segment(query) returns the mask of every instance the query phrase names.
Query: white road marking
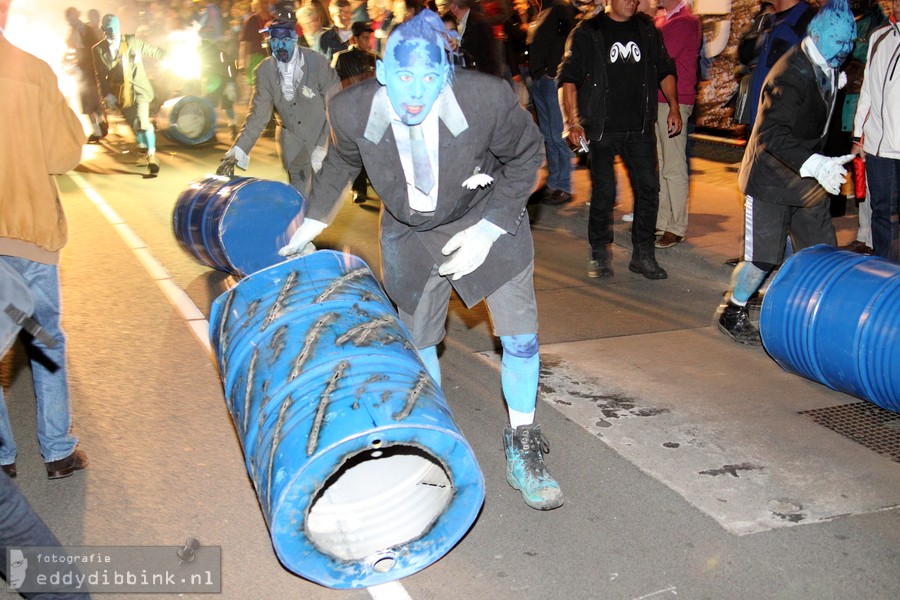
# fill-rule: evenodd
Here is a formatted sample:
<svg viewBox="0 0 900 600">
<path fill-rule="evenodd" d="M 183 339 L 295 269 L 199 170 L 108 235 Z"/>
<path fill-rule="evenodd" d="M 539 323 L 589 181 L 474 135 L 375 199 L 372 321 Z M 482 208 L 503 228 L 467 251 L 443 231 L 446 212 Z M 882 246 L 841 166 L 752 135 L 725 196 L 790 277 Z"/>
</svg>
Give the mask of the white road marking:
<svg viewBox="0 0 900 600">
<path fill-rule="evenodd" d="M 78 174 L 70 173 L 69 177 L 94 205 L 113 227 L 123 240 L 128 248 L 132 250 L 150 276 L 155 281 L 171 304 L 177 310 L 208 354 L 213 357 L 208 331 L 209 325 L 203 314 L 188 296 L 186 292 L 177 285 L 163 265 L 155 258 L 141 239 L 102 197 Z M 374 600 L 413 600 L 399 581 L 396 581 L 366 588 Z"/>
<path fill-rule="evenodd" d="M 674 595 L 677 595 L 677 591 L 676 587 L 672 586 L 671 587 L 665 588 L 639 597 L 634 600 L 645 600 L 649 598 L 670 592 Z"/>
</svg>

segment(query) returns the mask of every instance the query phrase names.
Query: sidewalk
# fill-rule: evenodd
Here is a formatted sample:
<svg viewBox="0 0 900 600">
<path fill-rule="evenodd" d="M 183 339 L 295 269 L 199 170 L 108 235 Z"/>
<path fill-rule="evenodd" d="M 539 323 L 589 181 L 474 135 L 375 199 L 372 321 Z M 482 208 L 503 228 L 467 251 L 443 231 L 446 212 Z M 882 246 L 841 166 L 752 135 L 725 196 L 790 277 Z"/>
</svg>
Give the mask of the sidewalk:
<svg viewBox="0 0 900 600">
<path fill-rule="evenodd" d="M 743 235 L 743 198 L 736 185 L 741 150 L 724 148 L 711 142 L 697 141 L 694 145 L 694 156 L 692 160 L 689 226 L 685 241 L 671 248 L 655 250 L 657 259 L 666 268 L 677 267 L 714 277 L 729 277 L 733 267 L 725 261 L 741 256 Z M 533 227 L 566 229 L 587 242 L 588 215 L 591 186 L 588 169 L 576 169 L 573 173 L 573 202 L 558 207 L 534 203 L 529 204 L 529 213 Z M 626 171 L 621 162 L 617 162 L 616 169 L 619 195 L 614 217 L 614 241 L 619 253 L 631 253 L 630 223 L 622 222 L 622 216 L 632 210 L 633 198 Z M 857 229 L 856 206 L 848 206 L 848 215 L 833 219 L 839 246 L 855 240 Z"/>
</svg>

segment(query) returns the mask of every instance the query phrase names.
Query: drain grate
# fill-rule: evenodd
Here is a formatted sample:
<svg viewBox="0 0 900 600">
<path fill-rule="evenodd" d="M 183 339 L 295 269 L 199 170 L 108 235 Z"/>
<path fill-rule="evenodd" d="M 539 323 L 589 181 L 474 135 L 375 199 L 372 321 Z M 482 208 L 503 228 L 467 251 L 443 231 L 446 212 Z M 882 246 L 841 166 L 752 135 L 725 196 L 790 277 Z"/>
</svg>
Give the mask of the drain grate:
<svg viewBox="0 0 900 600">
<path fill-rule="evenodd" d="M 818 423 L 896 462 L 900 462 L 900 414 L 883 409 L 869 402 L 854 403 L 804 411 L 798 413 L 808 416 Z"/>
</svg>

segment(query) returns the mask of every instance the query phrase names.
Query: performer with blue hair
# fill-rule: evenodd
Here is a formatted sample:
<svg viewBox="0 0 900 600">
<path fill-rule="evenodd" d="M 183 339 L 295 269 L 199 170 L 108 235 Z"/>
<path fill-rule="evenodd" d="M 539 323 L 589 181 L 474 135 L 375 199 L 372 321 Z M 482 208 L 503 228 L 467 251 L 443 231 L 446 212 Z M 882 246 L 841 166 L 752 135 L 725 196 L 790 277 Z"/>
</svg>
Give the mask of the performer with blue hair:
<svg viewBox="0 0 900 600">
<path fill-rule="evenodd" d="M 836 237 L 831 218 L 829 194 L 837 194 L 847 172 L 843 167 L 853 156 L 828 157 L 822 154 L 838 90 L 847 80 L 838 76 L 838 68 L 851 52 L 856 34 L 855 22 L 846 0 L 829 0 L 810 22 L 806 37 L 775 64 L 765 80 L 759 106 L 759 114 L 748 142 L 739 173 L 739 186 L 745 196 L 745 235 L 743 260 L 733 272 L 733 291 L 718 320 L 719 329 L 737 342 L 750 345 L 761 345 L 759 330 L 750 322 L 746 302 L 772 270 L 783 261 L 787 234 L 791 235 L 793 247 L 797 250 L 820 243 L 836 245 Z"/>
<path fill-rule="evenodd" d="M 164 57 L 164 51 L 132 35 L 123 35 L 118 17 L 109 13 L 102 18 L 101 28 L 105 37 L 92 48 L 95 71 L 101 97 L 109 110 L 119 109 L 133 131 L 142 154 L 138 165 L 147 166 L 151 175 L 157 174 L 160 166 L 156 153 L 156 140 L 155 131 L 151 120 L 149 107 L 155 96 L 144 66 L 144 59 L 148 57 L 159 59 Z"/>
<path fill-rule="evenodd" d="M 448 55 L 451 46 L 439 15 L 426 10 L 396 28 L 389 37 L 383 59 L 376 62 L 376 78 L 360 82 L 334 97 L 330 104 L 331 141 L 323 166 L 314 181 L 304 222 L 281 252 L 284 256 L 304 252 L 335 211 L 345 187 L 364 166 L 383 205 L 380 227 L 384 284 L 432 377 L 440 383 L 437 344 L 443 339 L 451 287 L 469 307 L 486 299 L 494 331 L 502 344 L 501 383 L 511 425 L 504 430 L 508 483 L 521 491 L 528 506 L 545 511 L 563 505 L 561 489 L 544 465 L 543 455 L 549 448 L 539 425 L 534 423 L 539 371 L 536 304 L 533 282 L 534 253 L 526 206 L 544 157 L 543 140 L 537 127 L 504 80 L 474 71 L 453 71 Z"/>
</svg>

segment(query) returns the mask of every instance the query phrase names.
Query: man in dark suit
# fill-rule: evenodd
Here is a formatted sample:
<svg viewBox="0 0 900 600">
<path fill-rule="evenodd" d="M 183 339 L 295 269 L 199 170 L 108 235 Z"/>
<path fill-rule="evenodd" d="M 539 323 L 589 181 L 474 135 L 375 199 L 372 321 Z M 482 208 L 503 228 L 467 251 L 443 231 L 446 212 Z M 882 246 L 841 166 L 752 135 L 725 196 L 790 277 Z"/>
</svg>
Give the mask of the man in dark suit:
<svg viewBox="0 0 900 600">
<path fill-rule="evenodd" d="M 352 24 L 351 28 L 350 47 L 335 54 L 332 59 L 332 66 L 340 77 L 342 86 L 345 88 L 360 81 L 374 77 L 375 73 L 375 66 L 378 56 L 367 49 L 371 47 L 371 40 L 374 32 L 371 23 L 367 21 L 357 21 Z M 354 202 L 362 205 L 367 199 L 367 176 L 363 168 L 355 179 L 351 188 Z"/>
<path fill-rule="evenodd" d="M 772 270 L 783 261 L 787 235 L 791 234 L 793 246 L 797 250 L 820 243 L 834 245 L 836 241 L 827 193 L 837 193 L 847 171 L 842 166 L 853 156 L 829 157 L 822 155 L 837 91 L 841 84 L 837 69 L 849 54 L 856 36 L 855 22 L 846 0 L 830 0 L 810 22 L 807 36 L 773 66 L 763 86 L 758 116 L 745 152 L 739 174 L 739 187 L 745 195 L 745 236 L 743 261 L 736 266 L 733 276 L 733 291 L 719 318 L 719 329 L 737 342 L 750 345 L 761 345 L 759 331 L 750 323 L 746 302 Z"/>
<path fill-rule="evenodd" d="M 493 75 L 499 75 L 499 68 L 495 52 L 495 47 L 492 29 L 478 4 L 472 0 L 450 0 L 449 9 L 457 19 L 460 38 L 459 50 L 465 61 L 464 67 Z"/>
<path fill-rule="evenodd" d="M 563 504 L 561 489 L 544 466 L 542 448 L 547 447 L 539 425 L 533 424 L 539 371 L 536 306 L 533 283 L 533 244 L 525 207 L 544 157 L 542 138 L 530 115 L 523 110 L 505 80 L 466 70 L 453 71 L 448 59 L 448 42 L 441 18 L 426 9 L 391 33 L 383 59 L 376 64 L 376 78 L 351 86 L 333 98 L 329 106 L 332 134 L 327 156 L 314 182 L 305 219 L 281 254 L 299 254 L 325 227 L 347 184 L 364 165 L 383 206 L 380 227 L 384 285 L 432 377 L 441 382 L 436 346 L 443 338 L 451 286 L 469 307 L 486 299 L 495 333 L 503 346 L 501 379 L 511 425 L 504 430 L 509 484 L 521 491 L 528 506 L 547 511 Z"/>
</svg>

